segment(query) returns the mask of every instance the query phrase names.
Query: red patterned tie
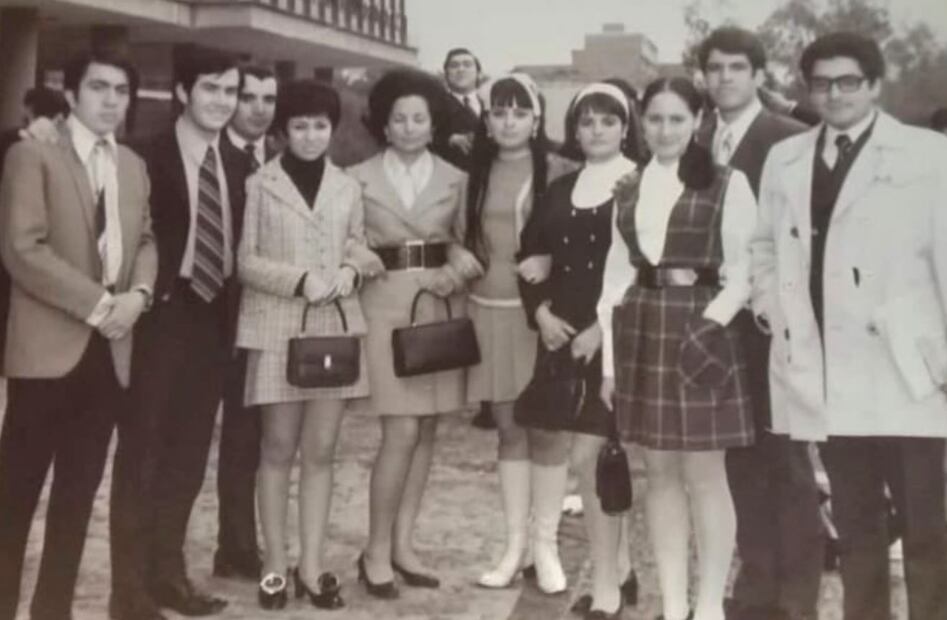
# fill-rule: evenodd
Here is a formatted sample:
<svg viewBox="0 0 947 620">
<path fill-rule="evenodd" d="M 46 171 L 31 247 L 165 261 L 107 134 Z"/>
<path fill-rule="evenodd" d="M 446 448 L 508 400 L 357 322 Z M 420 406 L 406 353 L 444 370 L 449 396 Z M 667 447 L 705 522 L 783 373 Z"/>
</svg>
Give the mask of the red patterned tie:
<svg viewBox="0 0 947 620">
<path fill-rule="evenodd" d="M 212 146 L 208 148 L 199 173 L 197 212 L 195 231 L 194 257 L 191 282 L 191 287 L 200 298 L 207 302 L 213 301 L 222 287 L 224 278 L 224 239 L 223 216 L 219 183 L 217 173 L 217 158 Z"/>
</svg>

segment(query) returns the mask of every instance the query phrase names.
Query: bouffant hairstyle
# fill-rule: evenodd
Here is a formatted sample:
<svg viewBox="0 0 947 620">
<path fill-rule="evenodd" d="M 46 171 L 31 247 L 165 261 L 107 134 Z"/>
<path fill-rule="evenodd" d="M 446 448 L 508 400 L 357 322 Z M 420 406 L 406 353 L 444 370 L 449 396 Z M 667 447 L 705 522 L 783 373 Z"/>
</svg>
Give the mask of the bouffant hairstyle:
<svg viewBox="0 0 947 620">
<path fill-rule="evenodd" d="M 310 116 L 314 117 L 324 115 L 328 118 L 334 130 L 338 125 L 341 114 L 341 104 L 339 94 L 330 86 L 312 79 L 302 79 L 287 82 L 281 86 L 277 102 L 274 120 L 274 127 L 286 134 L 288 121 L 295 117 Z"/>
<path fill-rule="evenodd" d="M 873 40 L 860 34 L 852 32 L 835 32 L 820 37 L 813 41 L 803 52 L 800 59 L 800 68 L 806 81 L 810 80 L 815 63 L 820 60 L 826 60 L 840 57 L 849 58 L 855 61 L 868 80 L 873 83 L 885 76 L 885 61 L 879 45 Z"/>
<path fill-rule="evenodd" d="M 680 159 L 678 170 L 678 177 L 685 186 L 691 189 L 700 190 L 708 188 L 715 180 L 717 172 L 710 151 L 697 143 L 693 135 Z M 683 101 L 694 116 L 698 117 L 703 106 L 704 100 L 702 94 L 689 79 L 676 77 L 672 78 L 660 78 L 651 82 L 645 89 L 642 99 L 642 109 L 643 117 L 647 119 L 649 105 L 656 96 L 662 93 L 672 93 L 676 95 Z"/>
<path fill-rule="evenodd" d="M 436 132 L 442 125 L 446 111 L 446 91 L 440 82 L 432 75 L 413 69 L 395 69 L 384 74 L 374 85 L 369 93 L 367 115 L 364 120 L 366 126 L 372 135 L 379 144 L 387 144 L 385 129 L 395 102 L 404 97 L 415 96 L 421 97 L 426 101 L 432 122 L 432 131 Z"/>
<path fill-rule="evenodd" d="M 753 33 L 740 27 L 726 26 L 714 30 L 701 44 L 698 51 L 698 59 L 701 70 L 706 72 L 706 67 L 710 54 L 714 50 L 727 54 L 741 54 L 746 56 L 754 71 L 765 69 L 766 63 L 766 55 L 765 50 L 759 38 Z"/>
</svg>

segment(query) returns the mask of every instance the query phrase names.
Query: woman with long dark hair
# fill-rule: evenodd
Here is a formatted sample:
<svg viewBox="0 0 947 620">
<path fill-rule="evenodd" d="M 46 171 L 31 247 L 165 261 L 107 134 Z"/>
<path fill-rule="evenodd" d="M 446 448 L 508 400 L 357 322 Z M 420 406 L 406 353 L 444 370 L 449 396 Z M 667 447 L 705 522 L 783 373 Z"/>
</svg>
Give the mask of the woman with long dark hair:
<svg viewBox="0 0 947 620">
<path fill-rule="evenodd" d="M 748 242 L 755 226 L 756 203 L 746 177 L 738 171 L 714 165 L 710 153 L 693 140 L 703 99 L 688 79 L 658 79 L 648 86 L 642 98 L 644 138 L 653 155 L 639 173 L 624 179 L 618 191 L 615 238 L 607 263 L 599 316 L 604 335 L 605 379 L 602 386 L 603 401 L 614 404 L 621 438 L 644 446 L 648 477 L 646 516 L 658 566 L 665 620 L 724 620 L 723 597 L 735 543 L 735 515 L 725 470 L 725 449 L 750 444 L 753 438 L 743 355 L 731 320 L 750 297 Z M 688 602 L 688 543 L 692 520 L 697 541 L 699 586 L 693 613 Z"/>
</svg>

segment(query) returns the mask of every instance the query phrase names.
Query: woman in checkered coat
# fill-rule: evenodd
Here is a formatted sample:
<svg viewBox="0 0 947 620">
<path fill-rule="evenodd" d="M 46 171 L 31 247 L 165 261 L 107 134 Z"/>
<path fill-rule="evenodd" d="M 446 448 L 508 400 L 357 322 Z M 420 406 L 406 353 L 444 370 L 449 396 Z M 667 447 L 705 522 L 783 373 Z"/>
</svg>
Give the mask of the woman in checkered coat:
<svg viewBox="0 0 947 620">
<path fill-rule="evenodd" d="M 653 156 L 640 173 L 627 177 L 617 190 L 614 240 L 606 264 L 604 289 L 598 313 L 605 333 L 603 399 L 614 404 L 622 439 L 643 445 L 648 474 L 646 512 L 657 563 L 666 620 L 683 620 L 691 615 L 688 599 L 688 544 L 691 518 L 699 549 L 697 602 L 692 617 L 698 620 L 724 620 L 723 597 L 735 543 L 735 515 L 725 470 L 725 449 L 750 444 L 753 438 L 743 356 L 737 332 L 730 322 L 750 296 L 748 242 L 755 224 L 756 203 L 746 178 L 738 171 L 715 166 L 708 151 L 697 145 L 693 137 L 702 103 L 700 94 L 687 79 L 660 79 L 649 85 L 642 98 L 644 135 Z"/>
<path fill-rule="evenodd" d="M 282 607 L 286 603 L 287 567 L 285 528 L 291 469 L 298 449 L 302 455 L 299 499 L 302 553 L 295 574 L 298 592 L 307 591 L 314 605 L 330 608 L 342 606 L 337 578 L 324 568 L 322 552 L 332 489 L 332 459 L 346 400 L 368 395 L 368 378 L 362 350 L 360 375 L 353 385 L 329 388 L 302 388 L 288 384 L 286 375 L 289 340 L 305 327 L 308 334 L 339 335 L 345 334 L 340 313 L 344 313 L 350 335 L 365 334 L 365 319 L 354 287 L 361 274 L 380 271 L 380 260 L 366 247 L 360 187 L 333 164 L 325 155 L 341 112 L 337 92 L 310 79 L 281 86 L 274 126 L 287 136 L 287 151 L 262 167 L 247 183 L 247 203 L 237 269 L 244 288 L 239 317 L 237 345 L 249 350 L 245 399 L 247 405 L 262 405 L 263 435 L 257 494 L 264 545 L 263 578 L 260 584 L 260 603 L 266 609 Z"/>
</svg>

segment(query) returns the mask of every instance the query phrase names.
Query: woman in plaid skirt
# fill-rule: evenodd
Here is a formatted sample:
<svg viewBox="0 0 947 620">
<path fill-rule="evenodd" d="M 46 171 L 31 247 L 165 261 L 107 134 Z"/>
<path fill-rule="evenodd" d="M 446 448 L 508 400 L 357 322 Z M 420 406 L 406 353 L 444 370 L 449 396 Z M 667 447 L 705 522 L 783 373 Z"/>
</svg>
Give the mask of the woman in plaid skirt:
<svg viewBox="0 0 947 620">
<path fill-rule="evenodd" d="M 748 242 L 755 224 L 756 204 L 747 180 L 739 171 L 714 166 L 710 154 L 693 140 L 703 99 L 688 79 L 659 79 L 648 86 L 642 100 L 644 136 L 653 156 L 640 173 L 626 178 L 617 190 L 614 240 L 606 265 L 604 291 L 598 308 L 605 335 L 605 375 L 602 398 L 614 404 L 622 439 L 643 445 L 648 474 L 646 514 L 659 572 L 665 620 L 724 620 L 723 597 L 735 544 L 735 514 L 726 476 L 724 455 L 727 448 L 748 445 L 753 439 L 744 363 L 737 333 L 730 323 L 750 295 Z M 693 613 L 688 602 L 688 559 L 689 524 L 692 520 L 698 547 L 698 595 Z"/>
</svg>

